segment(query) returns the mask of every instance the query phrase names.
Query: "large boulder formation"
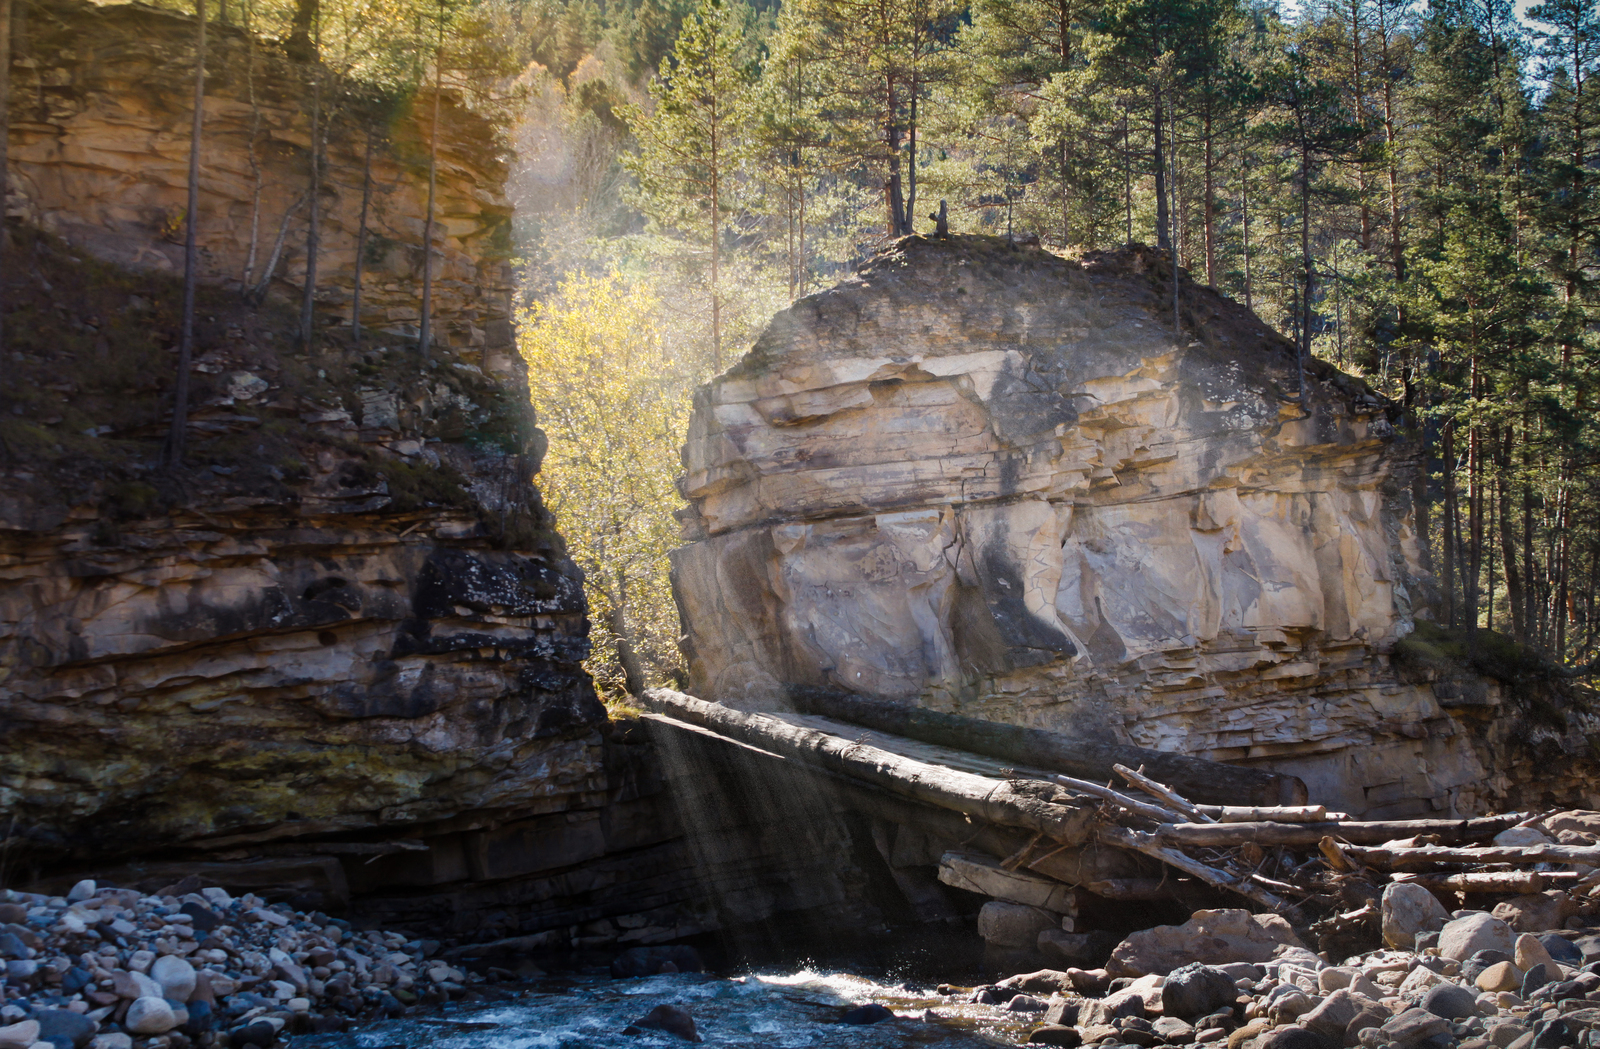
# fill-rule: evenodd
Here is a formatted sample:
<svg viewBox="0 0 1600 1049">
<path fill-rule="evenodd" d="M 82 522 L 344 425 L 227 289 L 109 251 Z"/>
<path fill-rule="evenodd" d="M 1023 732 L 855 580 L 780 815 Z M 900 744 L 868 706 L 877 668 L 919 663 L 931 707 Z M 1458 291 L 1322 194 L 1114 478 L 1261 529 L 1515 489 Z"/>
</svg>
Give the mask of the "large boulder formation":
<svg viewBox="0 0 1600 1049">
<path fill-rule="evenodd" d="M 686 545 L 673 556 L 694 693 L 737 705 L 778 704 L 793 685 L 843 689 L 987 718 L 1273 768 L 1303 777 L 1314 800 L 1367 815 L 1483 808 L 1485 771 L 1469 737 L 1425 680 L 1401 680 L 1389 653 L 1411 630 L 1430 585 L 1409 496 L 1415 452 L 1399 435 L 1396 408 L 1359 381 L 1315 360 L 1300 368 L 1295 347 L 1230 299 L 1185 283 L 1182 334 L 1174 336 L 1170 287 L 1159 261 L 1137 249 L 1074 262 L 995 238 L 904 239 L 837 287 L 801 300 L 776 317 L 742 362 L 700 392 L 685 449 Z"/>
</svg>

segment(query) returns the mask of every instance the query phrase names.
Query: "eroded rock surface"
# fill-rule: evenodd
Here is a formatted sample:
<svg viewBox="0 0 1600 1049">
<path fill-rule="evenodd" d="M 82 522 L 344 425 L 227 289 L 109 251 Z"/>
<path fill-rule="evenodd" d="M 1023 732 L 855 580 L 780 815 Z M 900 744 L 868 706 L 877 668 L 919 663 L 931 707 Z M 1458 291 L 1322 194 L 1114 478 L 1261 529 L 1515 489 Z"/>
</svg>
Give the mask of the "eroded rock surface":
<svg viewBox="0 0 1600 1049">
<path fill-rule="evenodd" d="M 1388 658 L 1430 590 L 1408 494 L 1414 465 L 1394 408 L 1359 381 L 1313 361 L 1301 379 L 1294 347 L 1237 304 L 1188 284 L 1182 338 L 1172 336 L 1169 287 L 1150 258 L 1136 251 L 1073 262 L 990 238 L 906 239 L 850 279 L 779 314 L 743 361 L 700 393 L 685 451 L 688 545 L 673 558 L 695 693 L 735 704 L 779 703 L 790 684 L 836 687 L 1000 720 L 1233 761 L 1262 762 L 1306 779 L 1314 800 L 1368 815 L 1480 808 L 1510 791 L 1507 779 L 1491 780 L 1470 738 L 1426 681 L 1403 681 Z"/>
</svg>

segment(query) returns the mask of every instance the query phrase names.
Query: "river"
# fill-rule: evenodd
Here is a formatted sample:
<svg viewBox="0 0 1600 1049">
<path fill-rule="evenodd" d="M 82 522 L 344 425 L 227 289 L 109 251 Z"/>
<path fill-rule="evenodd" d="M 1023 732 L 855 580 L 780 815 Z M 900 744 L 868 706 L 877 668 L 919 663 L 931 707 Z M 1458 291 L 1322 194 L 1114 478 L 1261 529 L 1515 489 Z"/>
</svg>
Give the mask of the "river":
<svg viewBox="0 0 1600 1049">
<path fill-rule="evenodd" d="M 593 1049 L 636 1049 L 687 1044 L 670 1034 L 651 1030 L 630 1037 L 621 1031 L 658 1005 L 673 1005 L 688 1011 L 706 1045 L 737 1047 L 896 1049 L 903 1047 L 988 1047 L 1017 1044 L 1037 1021 L 988 1006 L 961 1003 L 964 996 L 942 996 L 930 988 L 899 982 L 882 982 L 841 971 L 821 971 L 803 967 L 785 972 L 751 972 L 729 977 L 684 973 L 618 981 L 598 974 L 569 974 L 533 982 L 511 1001 L 471 1007 L 451 1007 L 439 1015 L 378 1022 L 343 1034 L 294 1038 L 296 1049 Z M 894 1012 L 896 1018 L 863 1027 L 839 1022 L 850 1007 L 874 1001 Z"/>
</svg>

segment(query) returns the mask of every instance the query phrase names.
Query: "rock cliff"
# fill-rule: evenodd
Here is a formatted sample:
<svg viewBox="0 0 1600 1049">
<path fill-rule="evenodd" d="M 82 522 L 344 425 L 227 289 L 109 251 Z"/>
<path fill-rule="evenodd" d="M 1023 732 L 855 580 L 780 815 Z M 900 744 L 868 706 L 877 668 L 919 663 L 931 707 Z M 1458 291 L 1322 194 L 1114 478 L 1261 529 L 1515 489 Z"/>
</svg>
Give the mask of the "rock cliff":
<svg viewBox="0 0 1600 1049">
<path fill-rule="evenodd" d="M 18 13 L 12 86 L 8 212 L 112 263 L 181 274 L 192 94 L 194 22 L 186 16 L 136 4 L 99 6 L 74 0 L 47 0 Z M 305 235 L 314 70 L 230 25 L 210 27 L 199 238 L 205 280 L 233 288 L 261 285 L 278 297 L 298 296 L 306 270 Z M 432 96 L 424 93 L 398 109 L 362 100 L 362 91 L 324 71 L 322 213 L 317 303 L 326 321 L 349 324 L 364 187 L 371 188 L 362 301 L 363 324 L 398 334 L 417 335 Z M 447 96 L 442 104 L 434 251 L 436 337 L 494 375 L 509 376 L 515 354 L 510 325 L 510 207 L 504 195 L 507 151 L 486 121 Z"/>
<path fill-rule="evenodd" d="M 1232 301 L 1185 282 L 1183 335 L 1173 338 L 1170 286 L 1154 258 L 1136 249 L 1074 262 L 991 238 L 905 239 L 845 282 L 781 312 L 738 366 L 700 391 L 685 451 L 686 538 L 673 560 L 694 693 L 736 704 L 780 703 L 791 685 L 832 687 L 1042 728 L 1275 768 L 1304 778 L 1315 801 L 1366 815 L 1476 809 L 1539 794 L 1536 768 L 1490 755 L 1451 707 L 1460 693 L 1396 669 L 1390 655 L 1426 605 L 1430 584 L 1409 498 L 1414 451 L 1396 432 L 1397 410 L 1359 381 L 1313 360 L 1302 379 L 1294 347 Z M 1476 679 L 1477 705 L 1501 703 L 1499 686 Z"/>
<path fill-rule="evenodd" d="M 854 921 L 862 873 L 824 798 L 809 803 L 818 829 L 810 838 L 778 833 L 770 793 L 801 794 L 780 769 L 735 768 L 686 744 L 659 748 L 633 722 L 609 720 L 581 664 L 589 648 L 583 585 L 532 482 L 543 450 L 506 313 L 504 166 L 487 123 L 446 108 L 440 338 L 427 361 L 414 352 L 423 171 L 417 122 L 405 114 L 380 126 L 374 164 L 377 249 L 368 256 L 368 337 L 358 344 L 346 324 L 365 140 L 355 116 L 333 123 L 322 266 L 328 324 L 310 352 L 294 339 L 303 232 L 292 213 L 278 294 L 254 303 L 241 294 L 254 208 L 253 140 L 262 174 L 258 266 L 264 267 L 284 211 L 304 192 L 307 76 L 270 47 L 222 27 L 211 67 L 201 237 L 208 273 L 200 292 L 185 468 L 160 467 L 160 442 L 170 422 L 180 298 L 176 245 L 164 239 L 182 199 L 192 22 L 164 11 L 52 1 L 19 10 L 9 235 L 0 286 L 8 322 L 0 405 L 0 867 L 5 883 L 61 891 L 82 875 L 153 891 L 188 878 L 441 936 L 511 940 L 507 953 L 655 943 L 801 911 Z"/>
</svg>

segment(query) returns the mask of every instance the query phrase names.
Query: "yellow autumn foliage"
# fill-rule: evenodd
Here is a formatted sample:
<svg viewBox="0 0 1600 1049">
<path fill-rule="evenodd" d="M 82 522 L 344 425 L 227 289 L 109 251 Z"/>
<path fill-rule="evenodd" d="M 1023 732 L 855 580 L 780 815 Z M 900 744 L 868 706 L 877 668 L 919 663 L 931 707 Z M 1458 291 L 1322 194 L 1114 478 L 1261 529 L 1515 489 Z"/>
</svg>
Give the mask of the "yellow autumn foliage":
<svg viewBox="0 0 1600 1049">
<path fill-rule="evenodd" d="M 550 444 L 538 481 L 573 557 L 585 572 L 594 650 L 587 665 L 603 697 L 613 703 L 623 699 L 631 688 L 669 683 L 681 673 L 678 618 L 670 587 L 668 553 L 679 541 L 673 511 L 683 505 L 675 485 L 695 384 L 705 376 L 691 349 L 675 347 L 660 323 L 661 301 L 646 288 L 615 274 L 600 278 L 580 276 L 562 283 L 554 297 L 529 309 L 520 319 L 520 348 L 528 364 L 531 399 Z"/>
</svg>

